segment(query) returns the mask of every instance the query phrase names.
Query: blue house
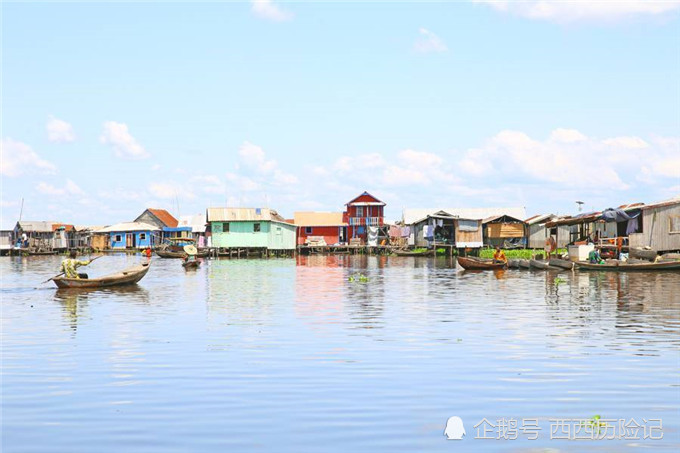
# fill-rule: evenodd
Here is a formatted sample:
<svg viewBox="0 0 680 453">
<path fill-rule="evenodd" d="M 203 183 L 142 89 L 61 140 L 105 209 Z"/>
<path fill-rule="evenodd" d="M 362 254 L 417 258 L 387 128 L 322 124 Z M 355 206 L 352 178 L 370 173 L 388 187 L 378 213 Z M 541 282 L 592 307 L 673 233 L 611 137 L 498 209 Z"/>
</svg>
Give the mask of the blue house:
<svg viewBox="0 0 680 453">
<path fill-rule="evenodd" d="M 155 226 L 149 224 L 138 222 L 126 222 L 109 226 L 95 232 L 98 234 L 104 234 L 108 235 L 108 247 L 112 249 L 130 249 L 152 247 L 160 243 L 161 237 L 161 230 Z"/>
</svg>

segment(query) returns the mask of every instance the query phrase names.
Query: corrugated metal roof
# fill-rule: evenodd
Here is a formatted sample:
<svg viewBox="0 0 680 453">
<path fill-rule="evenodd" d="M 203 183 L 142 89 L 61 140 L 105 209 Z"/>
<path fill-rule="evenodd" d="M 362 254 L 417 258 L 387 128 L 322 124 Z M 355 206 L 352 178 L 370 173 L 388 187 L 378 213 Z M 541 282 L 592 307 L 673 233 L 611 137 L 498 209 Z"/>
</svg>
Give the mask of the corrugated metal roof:
<svg viewBox="0 0 680 453">
<path fill-rule="evenodd" d="M 642 210 L 662 207 L 669 206 L 677 204 L 680 204 L 680 196 L 667 200 L 649 204 L 640 207 Z"/>
<path fill-rule="evenodd" d="M 234 221 L 273 221 L 285 223 L 285 219 L 279 215 L 276 211 L 268 208 L 207 208 L 207 222 Z"/>
<path fill-rule="evenodd" d="M 52 232 L 52 225 L 59 223 L 54 221 L 21 221 L 17 223 L 21 229 L 26 232 Z"/>
<path fill-rule="evenodd" d="M 495 207 L 490 208 L 459 208 L 405 209 L 403 211 L 403 220 L 406 225 L 410 225 L 421 219 L 440 211 L 444 211 L 450 215 L 465 219 L 479 220 L 494 216 L 502 215 L 506 215 L 521 219 L 526 218 L 526 211 L 524 207 Z"/>
<path fill-rule="evenodd" d="M 122 232 L 145 231 L 160 231 L 157 227 L 152 225 L 140 222 L 124 222 L 116 224 L 94 231 L 96 233 Z"/>
<path fill-rule="evenodd" d="M 178 226 L 190 226 L 193 233 L 204 233 L 206 229 L 206 214 L 197 214 L 193 215 L 181 216 L 179 222 Z"/>
<path fill-rule="evenodd" d="M 343 222 L 343 212 L 294 212 L 294 224 L 301 226 L 306 226 L 310 227 L 315 226 L 319 227 L 326 226 L 343 226 L 348 224 Z"/>
<path fill-rule="evenodd" d="M 530 225 L 547 221 L 553 218 L 555 216 L 552 214 L 544 214 L 542 215 L 538 214 L 540 215 L 535 215 L 525 220 L 524 222 Z"/>
</svg>

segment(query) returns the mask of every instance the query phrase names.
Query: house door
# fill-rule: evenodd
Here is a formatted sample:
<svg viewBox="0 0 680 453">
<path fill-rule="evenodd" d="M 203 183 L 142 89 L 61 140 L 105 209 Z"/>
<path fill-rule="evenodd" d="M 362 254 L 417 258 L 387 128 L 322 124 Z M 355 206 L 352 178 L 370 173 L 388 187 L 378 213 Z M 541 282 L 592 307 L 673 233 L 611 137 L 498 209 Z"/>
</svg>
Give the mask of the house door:
<svg viewBox="0 0 680 453">
<path fill-rule="evenodd" d="M 339 227 L 338 230 L 338 241 L 341 243 L 346 243 L 347 241 L 347 227 Z"/>
<path fill-rule="evenodd" d="M 136 245 L 135 234 L 133 233 L 127 233 L 126 236 L 126 248 L 134 248 Z"/>
</svg>

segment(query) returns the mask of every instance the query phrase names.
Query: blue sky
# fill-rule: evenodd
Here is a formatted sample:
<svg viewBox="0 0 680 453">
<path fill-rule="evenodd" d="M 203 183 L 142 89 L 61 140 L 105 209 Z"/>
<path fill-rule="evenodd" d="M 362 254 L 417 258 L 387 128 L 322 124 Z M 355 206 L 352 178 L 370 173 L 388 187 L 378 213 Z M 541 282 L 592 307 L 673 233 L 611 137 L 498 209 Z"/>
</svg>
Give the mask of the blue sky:
<svg viewBox="0 0 680 453">
<path fill-rule="evenodd" d="M 209 206 L 271 206 L 289 218 L 295 210 L 336 210 L 364 189 L 385 200 L 389 219 L 400 218 L 402 207 L 479 206 L 526 206 L 528 215 L 544 212 L 574 213 L 576 199 L 597 210 L 627 202 L 662 200 L 680 194 L 680 2 L 535 2 L 367 3 L 258 1 L 197 3 L 3 3 L 2 12 L 2 228 L 12 227 L 18 218 L 20 201 L 24 197 L 24 219 L 55 220 L 78 224 L 106 224 L 131 220 L 146 207 L 167 208 L 174 214 L 202 213 Z"/>
</svg>

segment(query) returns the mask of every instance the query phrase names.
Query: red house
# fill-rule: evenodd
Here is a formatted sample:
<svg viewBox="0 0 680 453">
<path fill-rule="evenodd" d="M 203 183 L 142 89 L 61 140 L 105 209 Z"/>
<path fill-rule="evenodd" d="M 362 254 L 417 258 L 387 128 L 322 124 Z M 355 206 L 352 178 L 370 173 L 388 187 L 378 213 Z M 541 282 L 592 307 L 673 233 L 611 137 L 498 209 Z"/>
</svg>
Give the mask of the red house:
<svg viewBox="0 0 680 453">
<path fill-rule="evenodd" d="M 368 231 L 369 227 L 382 227 L 384 223 L 384 207 L 386 204 L 373 196 L 366 191 L 346 204 L 346 210 L 343 214 L 343 221 L 348 224 L 348 236 L 350 239 L 355 238 L 361 238 L 363 242 L 367 242 Z"/>
<path fill-rule="evenodd" d="M 298 231 L 297 236 L 297 245 L 303 245 L 309 241 L 317 241 L 322 238 L 327 245 L 333 245 L 337 243 L 347 243 L 347 223 L 343 221 L 343 212 L 294 212 L 294 223 L 297 227 Z"/>
</svg>

